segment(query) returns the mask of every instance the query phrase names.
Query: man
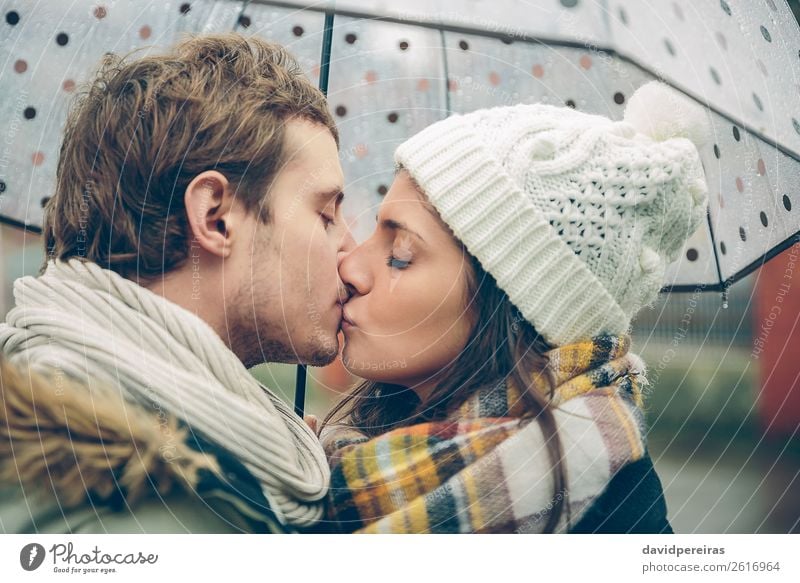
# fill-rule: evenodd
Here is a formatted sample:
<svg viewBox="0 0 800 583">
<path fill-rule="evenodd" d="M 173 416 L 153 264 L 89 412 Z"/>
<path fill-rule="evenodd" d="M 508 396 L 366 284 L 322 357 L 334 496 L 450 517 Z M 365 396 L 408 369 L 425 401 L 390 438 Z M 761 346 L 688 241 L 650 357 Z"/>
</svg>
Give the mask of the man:
<svg viewBox="0 0 800 583">
<path fill-rule="evenodd" d="M 341 215 L 343 177 L 338 158 L 338 134 L 322 94 L 303 77 L 296 62 L 281 46 L 231 34 L 196 37 L 180 43 L 166 55 L 119 61 L 110 56 L 68 117 L 58 165 L 56 193 L 47 205 L 44 229 L 47 258 L 38 277 L 22 278 L 15 283 L 16 304 L 0 327 L 0 464 L 0 522 L 5 532 L 180 532 L 283 531 L 312 526 L 320 519 L 329 476 L 325 457 L 310 429 L 246 371 L 262 361 L 326 365 L 339 353 L 337 336 L 346 292 L 337 275 L 337 260 L 355 245 Z"/>
</svg>

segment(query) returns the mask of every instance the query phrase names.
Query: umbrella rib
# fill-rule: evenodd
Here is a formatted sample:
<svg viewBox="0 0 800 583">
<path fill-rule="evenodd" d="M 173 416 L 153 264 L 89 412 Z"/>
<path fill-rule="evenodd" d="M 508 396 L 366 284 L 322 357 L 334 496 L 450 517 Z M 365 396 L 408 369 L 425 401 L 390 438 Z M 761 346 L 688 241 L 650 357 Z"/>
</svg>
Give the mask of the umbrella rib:
<svg viewBox="0 0 800 583">
<path fill-rule="evenodd" d="M 781 242 L 764 253 L 758 258 L 740 270 L 724 282 L 727 287 L 743 278 L 762 266 L 773 258 L 794 245 L 800 243 L 800 231 L 791 235 Z"/>
<path fill-rule="evenodd" d="M 717 252 L 717 243 L 715 234 L 712 223 L 710 208 L 706 207 L 706 219 L 711 240 L 713 255 L 719 282 L 721 289 L 724 293 L 728 286 L 723 280 L 719 258 Z"/>
<path fill-rule="evenodd" d="M 325 14 L 323 41 L 321 49 L 319 84 L 319 89 L 327 98 L 328 88 L 333 27 L 335 13 L 329 9 Z M 298 416 L 303 417 L 305 409 L 306 386 L 307 374 L 307 366 L 303 364 L 298 364 L 296 370 L 296 380 L 294 400 L 294 411 Z"/>
<path fill-rule="evenodd" d="M 42 235 L 42 228 L 36 225 L 31 224 L 23 221 L 17 220 L 0 214 L 0 224 L 2 224 L 21 229 L 38 235 Z"/>
</svg>

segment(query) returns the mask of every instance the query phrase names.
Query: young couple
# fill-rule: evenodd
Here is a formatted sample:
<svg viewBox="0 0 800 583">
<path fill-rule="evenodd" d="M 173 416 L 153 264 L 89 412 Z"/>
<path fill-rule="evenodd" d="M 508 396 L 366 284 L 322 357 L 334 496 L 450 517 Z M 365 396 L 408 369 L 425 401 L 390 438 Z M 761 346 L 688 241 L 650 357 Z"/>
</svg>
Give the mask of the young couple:
<svg viewBox="0 0 800 583">
<path fill-rule="evenodd" d="M 58 167 L 56 192 L 46 208 L 46 261 L 39 275 L 15 282 L 15 306 L 0 327 L 2 410 L 0 417 L 0 513 L 4 532 L 282 532 L 296 530 L 347 532 L 671 532 L 661 486 L 647 451 L 643 409 L 644 364 L 630 349 L 629 325 L 637 310 L 656 299 L 666 268 L 704 217 L 707 193 L 696 145 L 704 117 L 660 85 L 647 85 L 630 99 L 624 123 L 548 106 L 520 105 L 451 116 L 406 141 L 396 150 L 397 177 L 377 212 L 377 230 L 357 247 L 340 213 L 344 179 L 338 159 L 338 134 L 322 94 L 309 83 L 283 48 L 250 37 L 198 36 L 178 45 L 167 55 L 122 62 L 109 59 L 69 115 Z M 344 366 L 364 380 L 313 430 L 246 370 L 259 362 L 329 363 L 338 355 L 341 328 Z"/>
</svg>

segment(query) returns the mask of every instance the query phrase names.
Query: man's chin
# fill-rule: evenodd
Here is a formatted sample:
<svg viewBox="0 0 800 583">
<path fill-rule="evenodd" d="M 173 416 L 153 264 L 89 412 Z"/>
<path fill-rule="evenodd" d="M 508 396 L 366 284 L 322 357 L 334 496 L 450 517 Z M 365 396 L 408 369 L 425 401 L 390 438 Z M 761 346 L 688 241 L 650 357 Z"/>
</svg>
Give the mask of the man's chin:
<svg viewBox="0 0 800 583">
<path fill-rule="evenodd" d="M 339 344 L 337 336 L 335 335 L 321 341 L 320 338 L 315 338 L 306 355 L 300 355 L 298 364 L 306 364 L 310 366 L 321 367 L 331 364 L 336 358 L 339 352 Z"/>
<path fill-rule="evenodd" d="M 291 364 L 301 364 L 318 367 L 326 366 L 335 360 L 339 352 L 338 339 L 335 335 L 329 340 L 313 339 L 303 346 L 296 345 L 291 347 L 291 343 L 272 341 L 246 347 L 239 347 L 237 354 L 247 368 L 262 364 L 272 363 Z"/>
</svg>

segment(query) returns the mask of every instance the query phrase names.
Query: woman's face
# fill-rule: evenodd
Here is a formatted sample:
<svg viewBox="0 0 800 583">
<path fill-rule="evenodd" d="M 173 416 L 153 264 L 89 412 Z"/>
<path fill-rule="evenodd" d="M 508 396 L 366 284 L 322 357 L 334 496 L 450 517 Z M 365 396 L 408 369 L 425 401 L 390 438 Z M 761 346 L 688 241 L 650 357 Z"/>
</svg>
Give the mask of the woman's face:
<svg viewBox="0 0 800 583">
<path fill-rule="evenodd" d="M 468 257 L 450 233 L 431 212 L 430 207 L 405 171 L 400 171 L 379 209 L 376 230 L 371 237 L 348 254 L 340 263 L 340 278 L 351 287 L 353 295 L 345 305 L 342 327 L 344 338 L 343 363 L 350 372 L 363 378 L 410 387 L 423 398 L 436 384 L 438 372 L 455 358 L 466 345 L 471 329 L 467 292 Z"/>
</svg>

